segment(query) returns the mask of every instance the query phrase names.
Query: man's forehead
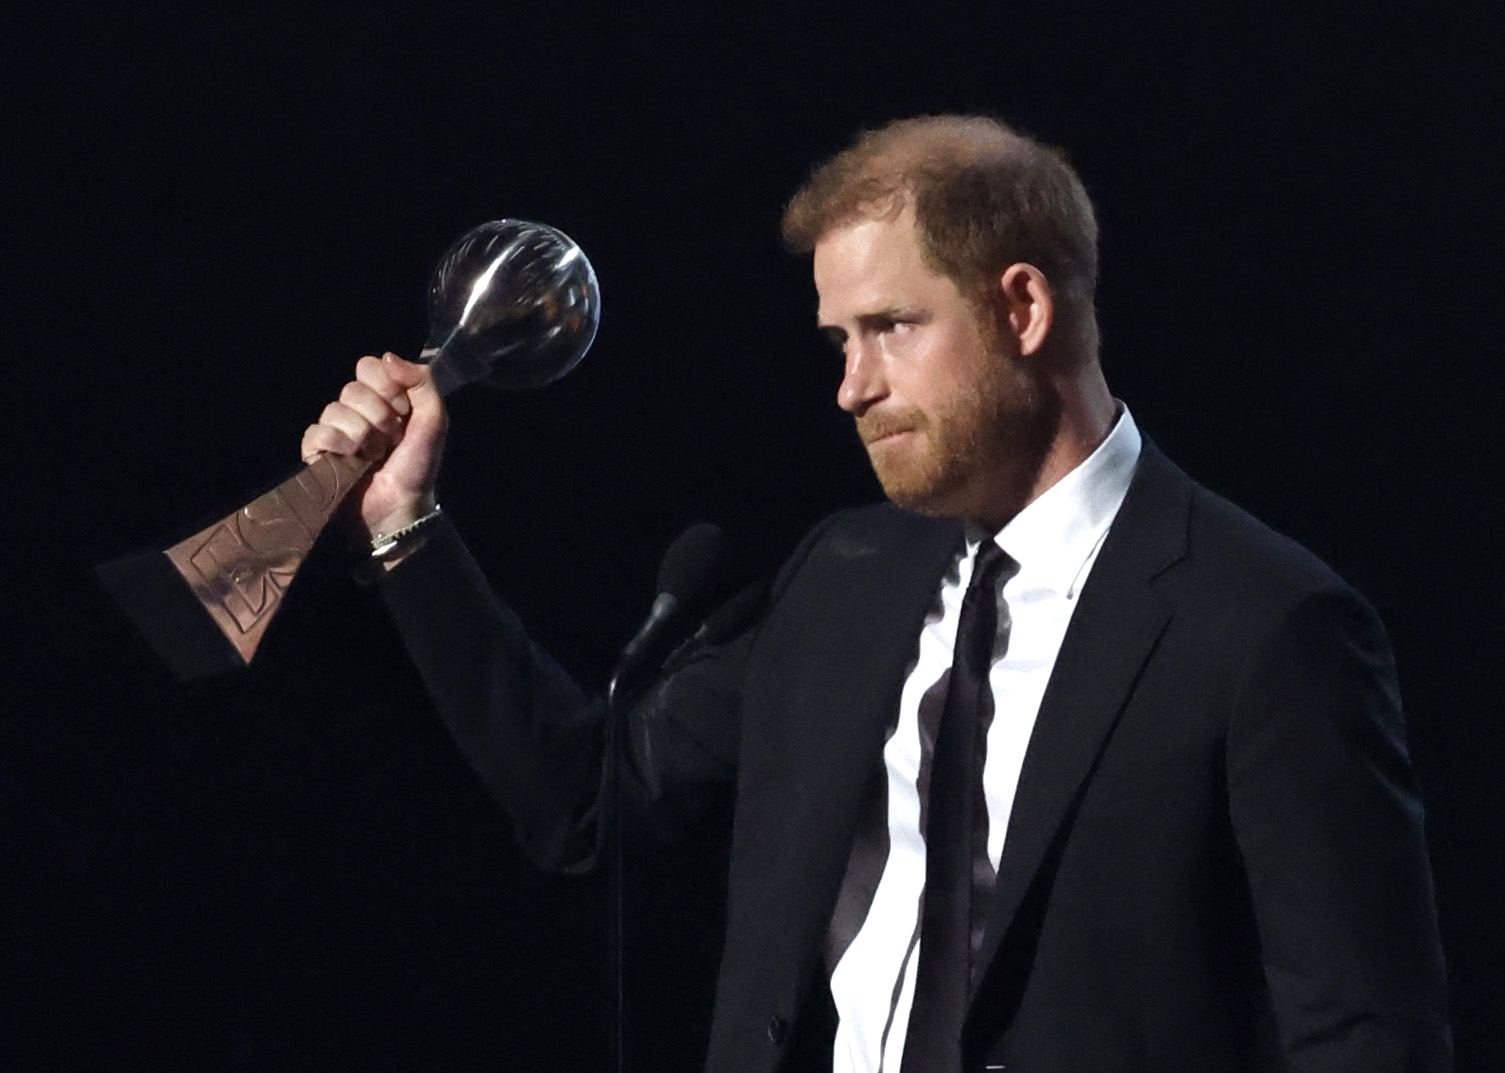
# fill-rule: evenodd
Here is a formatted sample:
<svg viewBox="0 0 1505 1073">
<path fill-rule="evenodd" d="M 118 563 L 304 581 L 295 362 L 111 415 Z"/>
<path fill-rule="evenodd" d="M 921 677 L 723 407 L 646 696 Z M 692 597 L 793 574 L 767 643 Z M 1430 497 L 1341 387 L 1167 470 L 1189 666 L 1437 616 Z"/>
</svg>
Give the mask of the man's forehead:
<svg viewBox="0 0 1505 1073">
<path fill-rule="evenodd" d="M 896 217 L 858 219 L 826 232 L 815 245 L 813 270 L 820 306 L 817 316 L 823 320 L 856 311 L 871 312 L 905 305 L 906 295 L 916 284 L 941 278 L 926 263 L 917 238 L 912 214 L 905 212 Z"/>
<path fill-rule="evenodd" d="M 855 219 L 848 223 L 828 230 L 814 245 L 813 269 L 818 285 L 822 278 L 850 277 L 859 278 L 912 261 L 919 253 L 912 217 L 906 214 L 898 217 L 882 218 L 870 217 Z"/>
</svg>

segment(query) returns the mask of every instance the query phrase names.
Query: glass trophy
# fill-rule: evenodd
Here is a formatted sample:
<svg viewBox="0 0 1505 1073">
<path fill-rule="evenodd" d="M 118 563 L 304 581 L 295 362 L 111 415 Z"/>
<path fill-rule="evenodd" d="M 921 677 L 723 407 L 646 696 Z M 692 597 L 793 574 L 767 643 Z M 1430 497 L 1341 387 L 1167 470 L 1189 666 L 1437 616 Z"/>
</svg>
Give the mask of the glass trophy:
<svg viewBox="0 0 1505 1073">
<path fill-rule="evenodd" d="M 335 510 L 373 464 L 372 460 L 321 454 L 281 484 L 216 523 L 163 551 L 123 559 L 97 568 L 102 582 L 174 674 L 185 681 L 249 664 L 296 573 Z M 471 229 L 450 247 L 435 269 L 428 290 L 429 334 L 418 360 L 431 365 L 435 387 L 445 396 L 461 386 L 482 381 L 507 389 L 534 389 L 560 378 L 575 367 L 594 341 L 600 314 L 599 286 L 592 266 L 577 244 L 555 228 L 532 222 L 502 218 Z"/>
</svg>

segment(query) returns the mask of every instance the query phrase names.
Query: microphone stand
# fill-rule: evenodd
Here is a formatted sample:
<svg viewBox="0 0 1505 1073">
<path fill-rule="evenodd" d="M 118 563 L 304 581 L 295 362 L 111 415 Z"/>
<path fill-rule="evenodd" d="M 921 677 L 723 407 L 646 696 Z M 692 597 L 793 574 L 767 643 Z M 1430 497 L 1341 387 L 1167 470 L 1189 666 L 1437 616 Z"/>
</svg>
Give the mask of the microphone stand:
<svg viewBox="0 0 1505 1073">
<path fill-rule="evenodd" d="M 616 1073 L 625 1073 L 626 1001 L 625 968 L 625 862 L 626 858 L 624 768 L 629 758 L 629 713 L 641 690 L 624 685 L 642 666 L 642 657 L 649 649 L 644 636 L 645 629 L 624 652 L 615 669 L 606 693 L 607 705 L 604 739 L 604 799 L 607 806 L 603 820 L 603 842 L 608 858 L 608 969 L 614 992 L 614 1008 L 612 1042 L 613 1068 Z M 655 604 L 655 614 L 649 617 L 655 633 L 677 608 L 677 601 L 670 599 L 668 611 L 664 610 L 665 596 L 661 593 Z"/>
<path fill-rule="evenodd" d="M 623 819 L 624 799 L 622 769 L 626 759 L 628 704 L 621 686 L 629 665 L 625 658 L 618 666 L 608 687 L 604 750 L 606 812 L 603 818 L 603 841 L 608 857 L 608 970 L 612 982 L 614 1008 L 612 1026 L 612 1069 L 617 1073 L 625 1072 L 625 840 Z"/>
<path fill-rule="evenodd" d="M 608 925 L 609 969 L 614 988 L 615 1011 L 612 1047 L 615 1073 L 625 1073 L 625 849 L 623 768 L 628 758 L 628 716 L 634 696 L 624 685 L 632 675 L 651 662 L 649 657 L 661 652 L 667 633 L 686 617 L 693 604 L 704 598 L 721 553 L 724 535 L 717 526 L 699 522 L 682 532 L 668 548 L 660 568 L 656 597 L 646 620 L 621 653 L 608 688 L 603 764 L 606 814 L 603 818 L 603 844 L 609 857 Z"/>
</svg>

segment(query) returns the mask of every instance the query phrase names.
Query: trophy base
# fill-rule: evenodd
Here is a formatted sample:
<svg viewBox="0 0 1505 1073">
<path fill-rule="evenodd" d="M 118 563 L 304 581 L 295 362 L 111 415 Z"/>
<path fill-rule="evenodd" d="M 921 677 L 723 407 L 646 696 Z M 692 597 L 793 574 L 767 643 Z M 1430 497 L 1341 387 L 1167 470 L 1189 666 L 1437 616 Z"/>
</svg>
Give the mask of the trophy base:
<svg viewBox="0 0 1505 1073">
<path fill-rule="evenodd" d="M 335 510 L 372 464 L 367 459 L 322 454 L 282 483 L 227 517 L 163 552 L 129 557 L 97 567 L 98 577 L 160 657 L 181 681 L 246 667 L 250 663 L 293 578 Z"/>
<path fill-rule="evenodd" d="M 210 616 L 188 582 L 163 552 L 153 551 L 99 565 L 94 569 L 99 580 L 176 679 L 186 682 L 245 668 L 246 661 Z"/>
</svg>

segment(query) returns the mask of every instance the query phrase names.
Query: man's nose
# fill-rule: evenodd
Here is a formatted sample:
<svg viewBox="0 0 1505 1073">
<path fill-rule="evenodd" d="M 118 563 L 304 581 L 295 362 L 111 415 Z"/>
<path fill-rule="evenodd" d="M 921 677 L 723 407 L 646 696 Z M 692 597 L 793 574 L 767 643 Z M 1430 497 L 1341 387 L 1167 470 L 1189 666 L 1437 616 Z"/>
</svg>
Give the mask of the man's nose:
<svg viewBox="0 0 1505 1073">
<path fill-rule="evenodd" d="M 840 408 L 859 417 L 873 404 L 885 396 L 887 392 L 881 361 L 875 350 L 859 341 L 849 341 L 845 349 L 845 362 L 844 375 L 837 393 L 837 401 Z"/>
</svg>

